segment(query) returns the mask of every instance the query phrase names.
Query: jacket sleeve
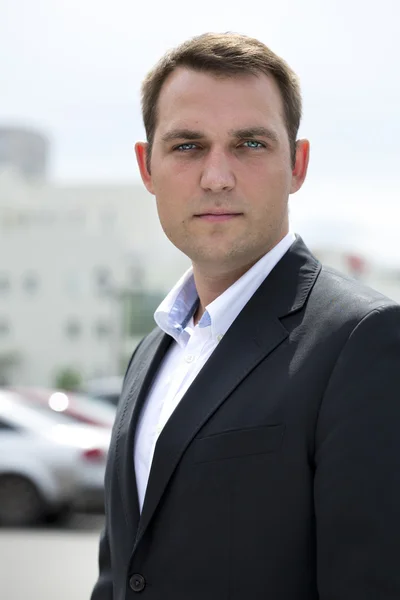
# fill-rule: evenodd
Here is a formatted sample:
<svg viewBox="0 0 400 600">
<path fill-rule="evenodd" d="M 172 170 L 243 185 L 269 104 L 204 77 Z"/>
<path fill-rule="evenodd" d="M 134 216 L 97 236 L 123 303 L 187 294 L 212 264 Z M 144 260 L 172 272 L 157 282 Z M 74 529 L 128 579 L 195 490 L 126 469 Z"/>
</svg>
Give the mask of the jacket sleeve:
<svg viewBox="0 0 400 600">
<path fill-rule="evenodd" d="M 113 581 L 111 565 L 111 560 L 109 543 L 108 539 L 107 526 L 105 526 L 100 537 L 99 554 L 99 576 L 93 589 L 91 597 L 91 600 L 113 600 Z"/>
<path fill-rule="evenodd" d="M 320 600 L 393 600 L 400 597 L 400 306 L 389 305 L 370 312 L 360 321 L 351 334 L 336 363 L 321 404 L 316 430 L 314 491 L 317 551 L 318 587 Z"/>
</svg>

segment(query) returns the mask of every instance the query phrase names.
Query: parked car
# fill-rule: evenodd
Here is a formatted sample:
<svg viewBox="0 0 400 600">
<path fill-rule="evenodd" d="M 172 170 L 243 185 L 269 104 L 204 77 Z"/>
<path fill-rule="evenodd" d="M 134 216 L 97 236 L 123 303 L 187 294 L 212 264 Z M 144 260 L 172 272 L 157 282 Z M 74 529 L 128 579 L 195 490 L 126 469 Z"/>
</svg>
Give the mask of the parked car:
<svg viewBox="0 0 400 600">
<path fill-rule="evenodd" d="M 0 525 L 13 526 L 25 526 L 49 520 L 58 520 L 74 508 L 86 510 L 98 510 L 103 508 L 103 483 L 106 457 L 110 435 L 107 430 L 85 425 L 77 425 L 60 415 L 54 416 L 40 412 L 22 402 L 15 392 L 1 390 L 0 395 Z"/>
<path fill-rule="evenodd" d="M 18 387 L 9 388 L 16 392 L 29 403 L 34 404 L 43 409 L 43 411 L 52 413 L 66 415 L 75 421 L 101 427 L 111 428 L 115 419 L 116 407 L 105 401 L 82 393 L 74 393 L 67 391 L 34 387 L 28 387 L 16 386 Z"/>
<path fill-rule="evenodd" d="M 68 447 L 55 442 L 51 433 L 56 424 L 52 423 L 50 428 L 47 419 L 45 421 L 32 410 L 26 409 L 15 404 L 13 394 L 9 392 L 0 392 L 0 525 L 19 526 L 30 525 L 49 518 L 56 520 L 66 514 L 72 508 L 77 492 L 77 484 L 75 464 Z M 49 436 L 42 433 L 46 425 Z"/>
<path fill-rule="evenodd" d="M 101 377 L 89 380 L 84 383 L 82 387 L 82 391 L 88 394 L 106 401 L 115 406 L 118 404 L 119 398 L 122 390 L 123 378 L 122 376 L 112 376 L 108 377 Z"/>
</svg>

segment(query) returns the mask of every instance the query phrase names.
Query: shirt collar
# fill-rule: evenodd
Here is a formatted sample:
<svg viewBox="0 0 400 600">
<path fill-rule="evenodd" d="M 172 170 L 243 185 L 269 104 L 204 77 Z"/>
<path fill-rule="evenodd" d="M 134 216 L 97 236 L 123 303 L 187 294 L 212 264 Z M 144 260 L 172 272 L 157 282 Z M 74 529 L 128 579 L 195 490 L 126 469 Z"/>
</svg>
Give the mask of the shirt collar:
<svg viewBox="0 0 400 600">
<path fill-rule="evenodd" d="M 295 235 L 290 232 L 270 251 L 265 255 L 239 279 L 222 294 L 207 306 L 198 324 L 200 328 L 211 327 L 211 335 L 219 341 L 243 308 L 264 280 L 291 246 L 295 239 Z M 163 331 L 171 336 L 179 343 L 186 327 L 196 311 L 199 301 L 193 274 L 193 269 L 191 266 L 172 289 L 157 309 L 154 315 L 155 322 Z"/>
<path fill-rule="evenodd" d="M 187 325 L 193 316 L 199 304 L 199 300 L 193 274 L 193 269 L 191 266 L 184 274 L 161 303 L 155 312 L 154 317 L 156 323 L 163 331 L 171 336 L 178 342 Z M 206 310 L 198 325 L 202 327 L 210 326 L 210 318 Z"/>
</svg>

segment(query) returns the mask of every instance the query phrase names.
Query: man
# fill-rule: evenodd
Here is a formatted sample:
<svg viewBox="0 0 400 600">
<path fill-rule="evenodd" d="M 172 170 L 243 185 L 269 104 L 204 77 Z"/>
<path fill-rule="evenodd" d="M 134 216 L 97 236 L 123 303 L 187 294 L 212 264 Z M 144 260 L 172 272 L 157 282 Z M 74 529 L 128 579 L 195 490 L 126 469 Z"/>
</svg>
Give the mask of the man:
<svg viewBox="0 0 400 600">
<path fill-rule="evenodd" d="M 128 367 L 112 438 L 105 481 L 106 523 L 100 546 L 100 575 L 91 600 L 120 600 L 141 597 L 150 600 L 394 600 L 400 597 L 400 307 L 383 296 L 321 265 L 300 239 L 289 231 L 287 198 L 304 184 L 309 156 L 309 141 L 296 139 L 302 110 L 298 80 L 287 64 L 257 40 L 234 34 L 207 34 L 191 40 L 164 56 L 143 84 L 143 113 L 148 142 L 136 144 L 137 159 L 145 188 L 155 196 L 160 220 L 167 237 L 191 259 L 193 265 L 168 295 L 155 314 L 157 327 L 136 349 Z"/>
</svg>

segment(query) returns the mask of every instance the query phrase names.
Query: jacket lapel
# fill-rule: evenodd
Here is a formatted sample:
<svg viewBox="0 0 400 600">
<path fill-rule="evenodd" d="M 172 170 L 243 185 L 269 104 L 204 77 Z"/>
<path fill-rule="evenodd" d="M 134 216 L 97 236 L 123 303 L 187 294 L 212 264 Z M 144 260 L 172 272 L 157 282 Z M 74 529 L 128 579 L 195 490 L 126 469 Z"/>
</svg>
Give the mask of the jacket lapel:
<svg viewBox="0 0 400 600">
<path fill-rule="evenodd" d="M 173 338 L 171 338 L 160 330 L 156 329 L 147 337 L 143 341 L 135 353 L 134 368 L 129 367 L 119 405 L 121 411 L 118 420 L 116 439 L 116 461 L 125 513 L 128 522 L 132 527 L 132 531 L 136 534 L 140 516 L 134 461 L 134 436 L 139 415 L 150 386 L 160 364 Z"/>
<path fill-rule="evenodd" d="M 263 326 L 267 342 L 261 345 L 256 337 L 249 336 L 240 326 L 226 334 L 180 402 L 158 438 L 155 450 L 137 537 L 137 544 L 151 519 L 166 487 L 182 455 L 193 438 L 205 423 L 225 400 L 228 396 L 261 360 L 283 341 L 288 334 L 277 319 L 269 319 Z"/>
<path fill-rule="evenodd" d="M 135 547 L 140 541 L 158 505 L 168 483 L 185 450 L 199 430 L 239 384 L 263 359 L 277 348 L 289 334 L 278 318 L 300 309 L 304 304 L 320 269 L 320 264 L 309 252 L 299 237 L 292 247 L 263 283 L 234 322 L 190 387 L 165 426 L 158 439 L 155 450 L 142 513 L 139 523 Z"/>
</svg>

